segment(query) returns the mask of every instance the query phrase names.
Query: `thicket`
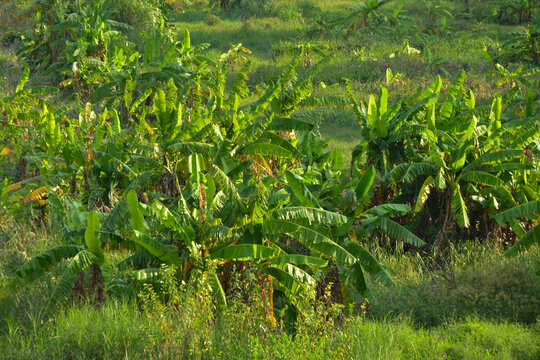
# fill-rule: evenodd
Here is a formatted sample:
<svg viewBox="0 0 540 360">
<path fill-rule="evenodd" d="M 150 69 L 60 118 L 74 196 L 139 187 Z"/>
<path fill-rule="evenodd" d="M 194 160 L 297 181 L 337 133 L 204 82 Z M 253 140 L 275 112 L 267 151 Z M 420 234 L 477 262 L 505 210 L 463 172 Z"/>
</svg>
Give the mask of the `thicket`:
<svg viewBox="0 0 540 360">
<path fill-rule="evenodd" d="M 47 319 L 59 304 L 82 298 L 100 304 L 109 296 L 125 297 L 156 292 L 155 299 L 173 305 L 162 280 L 171 275 L 181 292 L 195 292 L 215 306 L 217 313 L 238 302 L 248 303 L 259 296 L 266 321 L 272 327 L 281 322 L 292 325 L 321 302 L 343 304 L 338 313 L 363 311 L 366 301 L 377 302 L 368 285 L 368 275 L 386 285 L 393 285 L 392 270 L 374 257 L 364 244 L 374 241 L 406 242 L 408 248 L 429 247 L 443 248 L 460 238 L 486 238 L 489 233 L 498 241 L 516 242 L 507 254 L 511 255 L 538 242 L 540 203 L 538 80 L 530 80 L 524 75 L 505 75 L 512 85 L 486 105 L 476 105 L 474 92 L 464 86 L 465 72 L 461 72 L 444 92 L 441 78 L 436 76 L 428 87 L 394 103 L 388 102 L 388 90 L 382 85 L 378 95 L 360 102 L 346 80 L 342 79 L 343 96 L 313 96 L 311 79 L 332 59 L 320 48 L 307 44 L 290 49 L 291 60 L 276 80 L 248 87 L 249 51 L 238 43 L 214 62 L 200 52 L 206 45 L 192 46 L 188 30 L 180 42 L 172 36 L 155 3 L 156 19 L 149 34 L 137 45 L 127 38 L 133 27 L 114 18 L 113 2 L 107 1 L 44 2 L 26 12 L 35 16 L 35 27 L 18 52 L 28 66 L 13 93 L 1 99 L 0 220 L 7 222 L 25 218 L 52 224 L 63 231 L 63 245 L 46 250 L 0 281 L 0 298 L 8 297 L 62 263 L 62 271 L 43 310 L 41 319 Z M 351 110 L 361 128 L 362 138 L 351 154 L 351 163 L 345 165 L 341 151 L 325 151 L 326 141 L 318 138 L 305 118 L 311 107 L 321 111 L 338 106 Z M 342 22 L 347 32 L 393 21 L 375 12 L 382 1 L 364 3 Z M 51 78 L 49 86 L 30 85 L 31 69 Z M 60 91 L 74 97 L 78 108 L 59 105 L 54 100 Z M 447 10 L 430 1 L 430 25 Z"/>
</svg>

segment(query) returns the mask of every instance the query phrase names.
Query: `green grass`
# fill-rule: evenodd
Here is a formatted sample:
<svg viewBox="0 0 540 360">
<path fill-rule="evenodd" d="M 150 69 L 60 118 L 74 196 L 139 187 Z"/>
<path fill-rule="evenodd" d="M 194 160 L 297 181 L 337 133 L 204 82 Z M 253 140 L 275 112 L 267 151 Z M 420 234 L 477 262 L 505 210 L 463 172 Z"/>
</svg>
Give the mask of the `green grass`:
<svg viewBox="0 0 540 360">
<path fill-rule="evenodd" d="M 376 285 L 374 290 L 378 303 L 371 306 L 368 317 L 375 320 L 398 318 L 405 315 L 417 326 L 431 327 L 463 321 L 470 316 L 488 321 L 506 321 L 524 324 L 536 324 L 540 318 L 540 253 L 538 246 L 518 259 L 505 258 L 491 245 L 474 242 L 459 245 L 447 254 L 437 263 L 436 256 L 421 257 L 411 253 L 381 256 L 387 260 L 382 262 L 397 269 L 396 281 L 398 285 L 393 288 L 384 288 Z"/>
<path fill-rule="evenodd" d="M 225 318 L 220 322 L 188 323 L 197 327 L 186 327 L 185 319 L 171 317 L 156 321 L 138 312 L 137 308 L 128 304 L 114 303 L 99 309 L 85 306 L 71 308 L 61 313 L 52 325 L 41 327 L 37 323 L 32 329 L 23 329 L 12 324 L 8 325 L 8 333 L 0 339 L 1 359 L 162 359 L 289 359 L 481 359 L 537 359 L 540 355 L 540 329 L 538 325 L 526 326 L 512 323 L 485 321 L 469 318 L 463 321 L 429 329 L 418 328 L 408 319 L 374 321 L 357 318 L 350 319 L 339 329 L 327 329 L 323 332 L 309 331 L 301 332 L 294 336 L 278 331 L 262 331 L 249 319 L 233 319 L 251 323 L 250 328 L 239 331 L 238 323 L 230 326 Z"/>
<path fill-rule="evenodd" d="M 213 306 L 204 294 L 179 293 L 169 289 L 169 304 L 161 304 L 150 292 L 140 297 L 138 301 L 109 298 L 103 306 L 73 304 L 58 310 L 52 321 L 42 324 L 37 320 L 56 278 L 61 274 L 61 268 L 28 287 L 17 296 L 0 301 L 0 359 L 222 359 L 473 359 L 537 359 L 540 353 L 540 250 L 537 246 L 514 258 L 503 258 L 497 246 L 488 242 L 460 242 L 443 254 L 427 254 L 396 248 L 394 253 L 377 246 L 370 249 L 380 261 L 396 270 L 394 287 L 387 288 L 371 280 L 371 286 L 379 303 L 371 304 L 365 316 L 350 316 L 342 320 L 325 311 L 308 313 L 300 320 L 293 334 L 279 323 L 273 330 L 269 327 L 259 298 L 248 304 L 233 300 L 230 309 L 218 317 Z M 0 233 L 0 273 L 9 274 L 28 258 L 62 241 L 45 226 L 19 226 L 11 224 Z M 114 254 L 109 260 L 115 263 Z"/>
</svg>

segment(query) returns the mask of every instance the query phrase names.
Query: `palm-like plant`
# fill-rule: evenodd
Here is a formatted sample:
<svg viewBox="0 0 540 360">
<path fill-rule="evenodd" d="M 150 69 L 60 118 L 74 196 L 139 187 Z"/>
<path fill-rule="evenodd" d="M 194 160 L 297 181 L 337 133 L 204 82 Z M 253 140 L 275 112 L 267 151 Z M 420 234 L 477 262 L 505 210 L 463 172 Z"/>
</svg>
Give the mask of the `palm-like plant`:
<svg viewBox="0 0 540 360">
<path fill-rule="evenodd" d="M 363 1 L 358 1 L 357 6 L 346 8 L 351 12 L 345 18 L 340 20 L 341 24 L 346 24 L 349 29 L 349 32 L 354 32 L 358 28 L 363 29 L 367 29 L 369 28 L 374 29 L 385 21 L 384 17 L 380 15 L 378 10 L 390 0 L 365 0 Z"/>
<path fill-rule="evenodd" d="M 534 11 L 538 6 L 538 0 L 504 0 L 499 9 L 498 15 L 500 23 L 508 22 L 509 23 L 514 21 L 520 24 L 524 22 L 529 22 L 533 20 Z"/>
<path fill-rule="evenodd" d="M 532 201 L 521 204 L 502 212 L 496 215 L 495 218 L 501 226 L 505 226 L 508 224 L 516 224 L 517 218 L 525 218 L 532 221 L 532 228 L 526 233 L 521 227 L 517 226 L 513 227 L 520 238 L 505 254 L 507 256 L 512 256 L 526 249 L 535 243 L 540 243 L 540 224 L 539 220 L 540 212 L 540 200 Z"/>
<path fill-rule="evenodd" d="M 46 23 L 38 22 L 38 26 L 42 27 L 43 31 L 36 30 L 34 39 L 18 52 L 28 64 L 34 65 L 38 62 L 45 70 L 45 74 L 53 74 L 60 87 L 72 86 L 74 91 L 83 97 L 83 103 L 88 97 L 92 84 L 101 78 L 101 74 L 107 65 L 107 52 L 117 44 L 124 44 L 128 43 L 117 29 L 131 30 L 131 26 L 108 19 L 111 13 L 108 9 L 109 1 L 93 1 L 79 2 L 59 7 L 60 12 L 50 9 Z"/>
<path fill-rule="evenodd" d="M 427 20 L 429 24 L 435 24 L 436 18 L 438 16 L 444 16 L 449 18 L 453 18 L 453 15 L 450 13 L 449 8 L 441 4 L 440 0 L 424 0 L 424 3 L 428 12 L 428 18 Z"/>
<path fill-rule="evenodd" d="M 512 61 L 527 61 L 537 66 L 540 65 L 539 59 L 540 53 L 539 41 L 540 39 L 540 27 L 531 24 L 526 31 L 508 33 L 509 38 L 503 45 L 506 55 Z"/>
<path fill-rule="evenodd" d="M 476 108 L 473 91 L 464 91 L 462 85 L 465 76 L 463 72 L 451 87 L 443 100 L 439 105 L 440 78 L 424 91 L 419 93 L 409 108 L 405 101 L 390 107 L 386 104 L 387 94 L 382 87 L 378 100 L 371 96 L 367 106 L 356 106 L 362 122 L 365 145 L 358 146 L 353 153 L 353 159 L 362 158 L 378 167 L 382 175 L 382 191 L 401 193 L 400 199 L 412 205 L 418 221 L 430 221 L 438 224 L 440 236 L 451 234 L 456 227 L 477 229 L 480 214 L 486 214 L 488 220 L 498 211 L 517 205 L 518 201 L 531 201 L 529 188 L 538 186 L 520 175 L 535 170 L 534 156 L 526 157 L 523 152 L 538 134 L 538 127 L 527 128 L 524 123 L 533 124 L 534 97 L 529 96 L 527 109 L 522 120 L 506 123 L 502 121 L 504 108 L 510 115 L 515 107 L 512 100 L 516 92 L 495 98 L 491 108 Z M 516 200 L 515 196 L 523 196 L 523 200 Z M 512 228 L 519 225 L 513 221 Z"/>
<path fill-rule="evenodd" d="M 85 226 L 83 243 L 63 245 L 50 249 L 38 255 L 18 269 L 11 278 L 2 279 L 0 290 L 0 298 L 4 298 L 13 294 L 22 286 L 32 282 L 65 260 L 69 260 L 62 275 L 49 298 L 41 316 L 46 319 L 58 304 L 65 302 L 69 297 L 76 282 L 79 281 L 79 285 L 84 286 L 84 278 L 80 277 L 84 270 L 90 269 L 90 288 L 96 297 L 95 300 L 102 301 L 104 294 L 104 282 L 101 268 L 108 265 L 102 247 L 99 234 L 100 227 L 99 216 L 95 210 L 89 213 L 72 214 L 74 219 L 86 218 L 86 224 L 75 224 L 79 227 Z"/>
</svg>

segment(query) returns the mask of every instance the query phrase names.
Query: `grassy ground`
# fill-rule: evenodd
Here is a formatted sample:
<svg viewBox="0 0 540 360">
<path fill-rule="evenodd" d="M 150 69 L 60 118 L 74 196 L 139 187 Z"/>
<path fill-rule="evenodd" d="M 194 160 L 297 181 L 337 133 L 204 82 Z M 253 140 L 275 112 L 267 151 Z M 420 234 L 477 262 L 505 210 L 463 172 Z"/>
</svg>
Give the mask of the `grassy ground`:
<svg viewBox="0 0 540 360">
<path fill-rule="evenodd" d="M 371 249 L 381 262 L 396 270 L 395 287 L 387 288 L 373 281 L 372 288 L 378 302 L 370 305 L 364 316 L 352 316 L 342 320 L 331 311 L 314 312 L 301 319 L 294 333 L 279 325 L 273 330 L 269 327 L 260 303 L 256 301 L 248 306 L 237 301 L 226 314 L 216 317 L 212 304 L 201 294 L 183 295 L 170 291 L 170 301 L 180 296 L 176 305 L 162 305 L 148 293 L 137 299 L 123 301 L 110 297 L 102 307 L 79 304 L 73 304 L 59 311 L 52 322 L 41 324 L 37 320 L 60 269 L 25 290 L 17 297 L 0 301 L 0 359 L 139 359 L 183 358 L 190 359 L 408 359 L 537 359 L 540 355 L 540 251 L 538 246 L 515 258 L 504 259 L 496 246 L 465 241 L 441 256 L 397 249 L 392 254 L 380 248 Z M 0 274 L 8 274 L 40 251 L 61 243 L 61 239 L 47 227 L 18 225 L 12 223 L 0 231 Z"/>
<path fill-rule="evenodd" d="M 442 256 L 398 249 L 391 253 L 378 247 L 370 249 L 381 262 L 395 270 L 395 287 L 385 287 L 372 280 L 370 284 L 378 303 L 371 303 L 363 316 L 350 316 L 342 320 L 331 310 L 309 313 L 301 319 L 294 333 L 279 324 L 274 330 L 269 327 L 260 300 L 249 304 L 231 301 L 232 306 L 226 314 L 217 317 L 205 294 L 182 295 L 170 290 L 170 302 L 164 306 L 149 293 L 136 299 L 121 300 L 110 296 L 102 307 L 74 303 L 58 310 L 52 321 L 43 324 L 38 320 L 57 278 L 63 273 L 63 265 L 21 291 L 19 295 L 0 301 L 0 359 L 164 359 L 175 358 L 198 359 L 412 359 L 538 359 L 540 352 L 540 250 L 537 246 L 515 258 L 504 258 L 496 246 L 474 242 L 466 242 L 457 245 Z M 18 224 L 11 223 L 0 226 L 0 277 L 11 274 L 18 267 L 42 251 L 62 243 L 62 239 L 49 227 L 31 223 Z M 120 259 L 108 253 L 108 259 L 114 264 Z"/>
</svg>

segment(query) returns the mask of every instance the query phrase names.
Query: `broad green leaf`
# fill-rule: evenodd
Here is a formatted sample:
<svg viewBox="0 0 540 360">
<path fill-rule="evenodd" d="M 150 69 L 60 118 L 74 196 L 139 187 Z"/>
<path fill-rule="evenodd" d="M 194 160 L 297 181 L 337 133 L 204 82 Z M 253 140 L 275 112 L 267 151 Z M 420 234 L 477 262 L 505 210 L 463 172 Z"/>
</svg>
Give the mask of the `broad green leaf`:
<svg viewBox="0 0 540 360">
<path fill-rule="evenodd" d="M 215 146 L 214 144 L 199 142 L 180 142 L 167 146 L 167 150 L 179 152 L 185 154 L 198 154 L 209 157 L 213 155 L 215 151 Z"/>
<path fill-rule="evenodd" d="M 376 280 L 382 283 L 387 286 L 394 285 L 394 282 L 383 266 L 379 263 L 371 253 L 361 245 L 355 242 L 349 241 L 344 244 L 344 248 L 346 249 L 357 258 L 363 269 L 370 273 L 374 278 Z"/>
<path fill-rule="evenodd" d="M 127 196 L 129 211 L 131 215 L 130 222 L 133 229 L 137 231 L 142 233 L 146 233 L 148 228 L 146 224 L 143 216 L 139 208 L 139 204 L 138 200 L 137 195 L 134 190 L 130 190 Z"/>
<path fill-rule="evenodd" d="M 240 196 L 236 187 L 234 183 L 228 176 L 225 172 L 218 167 L 212 164 L 212 167 L 208 173 L 211 177 L 212 176 L 217 185 L 220 187 L 223 192 L 229 196 L 229 198 L 239 202 L 240 200 Z"/>
<path fill-rule="evenodd" d="M 288 272 L 280 268 L 276 267 L 265 267 L 261 269 L 261 273 L 262 272 L 272 276 L 282 287 L 285 291 L 291 295 L 297 295 L 302 288 L 302 287 L 298 280 Z"/>
<path fill-rule="evenodd" d="M 435 184 L 435 179 L 431 176 L 430 176 L 426 178 L 419 191 L 413 212 L 418 213 L 423 207 L 429 196 L 431 189 Z"/>
<path fill-rule="evenodd" d="M 305 246 L 311 249 L 335 259 L 340 262 L 346 264 L 353 264 L 356 260 L 352 255 L 336 243 L 327 236 L 313 229 L 290 221 L 273 219 L 268 219 L 263 224 L 263 229 L 266 234 L 276 235 L 282 233 L 287 234 L 300 242 Z"/>
<path fill-rule="evenodd" d="M 401 225 L 394 221 L 390 219 L 384 217 L 380 217 L 379 229 L 390 236 L 397 239 L 402 240 L 412 245 L 420 247 L 426 244 L 418 237 Z"/>
<path fill-rule="evenodd" d="M 296 130 L 305 131 L 309 131 L 313 129 L 314 125 L 311 123 L 291 118 L 280 118 L 274 117 L 271 122 L 267 129 L 267 130 L 280 131 L 291 131 Z"/>
<path fill-rule="evenodd" d="M 343 283 L 348 287 L 352 289 L 364 297 L 368 296 L 367 295 L 368 289 L 365 277 L 360 263 L 358 261 L 349 267 L 338 267 L 340 278 Z"/>
<path fill-rule="evenodd" d="M 81 272 L 97 262 L 98 260 L 96 256 L 88 251 L 82 250 L 74 256 L 67 266 L 49 298 L 41 315 L 41 318 L 45 320 L 50 316 L 55 307 L 66 302 L 71 294 L 73 289 L 76 276 Z"/>
<path fill-rule="evenodd" d="M 355 193 L 358 200 L 361 201 L 368 193 L 373 183 L 376 174 L 376 170 L 372 164 L 365 172 L 360 179 L 359 183 L 358 184 L 355 189 Z"/>
<path fill-rule="evenodd" d="M 318 206 L 319 204 L 317 200 L 309 190 L 304 184 L 302 180 L 289 170 L 285 171 L 285 177 L 289 186 L 302 205 L 307 206 Z"/>
<path fill-rule="evenodd" d="M 383 216 L 389 214 L 393 214 L 404 215 L 410 211 L 410 206 L 403 204 L 386 203 L 372 207 L 364 212 L 366 214 L 370 214 L 379 216 Z"/>
<path fill-rule="evenodd" d="M 15 92 L 16 93 L 17 93 L 23 90 L 24 86 L 28 80 L 30 72 L 30 69 L 27 67 L 25 67 L 16 87 Z"/>
<path fill-rule="evenodd" d="M 328 211 L 323 209 L 307 207 L 285 207 L 287 208 L 279 209 L 271 214 L 275 215 L 278 219 L 289 220 L 305 219 L 311 224 L 312 222 L 321 224 L 332 225 L 340 225 L 345 224 L 348 220 L 346 216 L 333 212 Z"/>
<path fill-rule="evenodd" d="M 461 228 L 468 228 L 470 224 L 468 216 L 468 211 L 465 203 L 462 197 L 459 184 L 456 184 L 454 188 L 451 203 L 454 213 L 456 221 Z"/>
<path fill-rule="evenodd" d="M 514 158 L 523 156 L 523 150 L 499 150 L 501 151 L 491 152 L 481 156 L 467 165 L 463 170 L 464 172 L 476 169 L 482 165 L 495 163 Z"/>
<path fill-rule="evenodd" d="M 54 266 L 59 264 L 62 260 L 71 258 L 75 256 L 80 252 L 83 251 L 83 247 L 76 245 L 63 245 L 47 250 L 39 254 L 20 267 L 5 283 L 0 289 L 0 299 L 13 295 L 19 286 L 32 282 L 50 270 Z"/>
<path fill-rule="evenodd" d="M 512 208 L 502 212 L 494 216 L 495 220 L 502 226 L 503 226 L 513 220 L 520 218 L 537 219 L 540 215 L 540 201 L 533 201 L 522 204 L 516 206 Z"/>
<path fill-rule="evenodd" d="M 89 251 L 95 255 L 101 263 L 104 259 L 104 255 L 103 251 L 101 247 L 101 242 L 99 238 L 96 234 L 101 228 L 98 215 L 96 211 L 92 210 L 87 219 L 87 226 L 85 232 L 85 242 Z"/>
<path fill-rule="evenodd" d="M 377 115 L 377 109 L 376 102 L 374 96 L 370 94 L 367 108 L 366 117 L 367 124 L 373 129 L 377 129 L 377 121 L 376 123 Z"/>
<path fill-rule="evenodd" d="M 274 257 L 262 263 L 261 262 L 261 266 L 265 264 L 280 265 L 290 264 L 299 265 L 305 265 L 315 267 L 324 267 L 328 265 L 328 261 L 315 257 L 303 255 L 293 254 L 291 255 L 282 255 Z"/>
<path fill-rule="evenodd" d="M 243 261 L 251 259 L 262 259 L 276 256 L 280 251 L 277 249 L 255 244 L 241 244 L 239 245 L 233 245 L 222 248 L 212 252 L 211 258 L 214 259 L 232 260 Z"/>
<path fill-rule="evenodd" d="M 463 173 L 460 177 L 460 179 L 469 182 L 473 182 L 479 184 L 493 186 L 497 186 L 501 185 L 502 181 L 497 177 L 489 173 L 482 171 L 469 171 Z"/>
<path fill-rule="evenodd" d="M 293 158 L 293 153 L 283 147 L 274 144 L 255 142 L 257 143 L 252 143 L 243 148 L 241 152 L 248 155 L 253 154 L 265 156 L 271 156 L 281 158 Z"/>
<path fill-rule="evenodd" d="M 530 230 L 511 247 L 505 254 L 505 256 L 514 256 L 520 252 L 525 250 L 531 246 L 535 243 L 540 243 L 540 224 L 538 224 Z"/>
<path fill-rule="evenodd" d="M 181 265 L 180 259 L 178 253 L 152 237 L 145 234 L 134 229 L 133 231 L 135 235 L 133 241 L 143 248 L 151 254 L 166 264 L 175 266 L 180 267 Z"/>
</svg>

